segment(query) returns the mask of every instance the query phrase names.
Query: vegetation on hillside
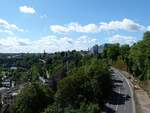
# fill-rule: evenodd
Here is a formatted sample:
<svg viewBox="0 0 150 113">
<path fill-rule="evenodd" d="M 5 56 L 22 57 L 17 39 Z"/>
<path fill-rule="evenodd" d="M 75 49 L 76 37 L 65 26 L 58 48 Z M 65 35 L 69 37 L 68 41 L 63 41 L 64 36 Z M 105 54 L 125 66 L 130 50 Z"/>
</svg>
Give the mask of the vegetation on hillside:
<svg viewBox="0 0 150 113">
<path fill-rule="evenodd" d="M 139 43 L 134 44 L 131 48 L 129 56 L 129 65 L 128 65 L 131 72 L 137 77 L 142 80 L 150 79 L 150 32 L 145 32 L 144 35 L 143 40 L 138 42 Z"/>
<path fill-rule="evenodd" d="M 68 69 L 67 76 L 61 80 L 59 82 L 57 86 L 57 90 L 52 91 L 52 89 L 49 89 L 45 86 L 35 83 L 30 84 L 30 85 L 23 89 L 19 95 L 18 95 L 15 103 L 11 108 L 11 113 L 41 113 L 39 112 L 48 113 L 97 113 L 101 111 L 110 94 L 112 86 L 111 81 L 111 74 L 109 70 L 109 68 L 105 61 L 96 57 L 93 57 L 88 55 L 83 57 L 79 60 L 70 61 L 68 64 Z"/>
<path fill-rule="evenodd" d="M 141 80 L 145 80 L 150 79 L 150 32 L 148 31 L 144 33 L 143 40 L 140 41 L 136 43 L 131 46 L 127 45 L 121 45 L 121 46 L 118 44 L 110 44 L 110 46 L 104 50 L 103 57 L 107 59 L 111 64 L 119 68 L 123 67 L 127 67 L 127 71 L 128 71 L 133 74 L 133 75 Z M 116 64 L 117 62 L 117 66 Z"/>
<path fill-rule="evenodd" d="M 46 85 L 42 85 L 38 83 L 34 83 L 30 84 L 22 90 L 18 96 L 17 97 L 16 101 L 11 107 L 10 113 L 38 113 L 42 112 L 44 108 L 48 106 L 48 105 L 53 103 L 54 99 L 53 97 L 54 95 L 53 91 L 49 89 Z"/>
</svg>

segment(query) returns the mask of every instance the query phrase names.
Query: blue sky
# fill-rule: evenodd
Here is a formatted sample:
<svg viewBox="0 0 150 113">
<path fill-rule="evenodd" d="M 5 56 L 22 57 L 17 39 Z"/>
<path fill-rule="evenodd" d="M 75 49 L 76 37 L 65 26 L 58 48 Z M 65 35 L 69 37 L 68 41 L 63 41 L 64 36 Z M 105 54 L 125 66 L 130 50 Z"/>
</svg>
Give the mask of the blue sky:
<svg viewBox="0 0 150 113">
<path fill-rule="evenodd" d="M 48 52 L 62 51 L 75 49 L 77 50 L 86 49 L 91 46 L 95 44 L 101 44 L 109 42 L 110 43 L 114 43 L 118 42 L 122 44 L 132 44 L 142 39 L 142 35 L 146 30 L 150 30 L 150 15 L 148 14 L 150 1 L 148 0 L 37 0 L 1 0 L 0 3 L 0 52 L 42 52 L 45 50 Z"/>
</svg>

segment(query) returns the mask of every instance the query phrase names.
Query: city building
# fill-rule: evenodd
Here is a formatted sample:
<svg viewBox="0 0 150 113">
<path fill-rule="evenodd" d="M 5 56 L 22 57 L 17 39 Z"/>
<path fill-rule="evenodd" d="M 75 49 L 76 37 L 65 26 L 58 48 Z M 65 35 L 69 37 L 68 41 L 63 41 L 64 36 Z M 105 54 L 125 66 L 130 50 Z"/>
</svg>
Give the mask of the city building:
<svg viewBox="0 0 150 113">
<path fill-rule="evenodd" d="M 89 51 L 90 54 L 99 54 L 104 52 L 102 51 L 106 48 L 110 47 L 112 45 L 107 43 L 106 44 L 98 45 L 94 45 Z"/>
</svg>

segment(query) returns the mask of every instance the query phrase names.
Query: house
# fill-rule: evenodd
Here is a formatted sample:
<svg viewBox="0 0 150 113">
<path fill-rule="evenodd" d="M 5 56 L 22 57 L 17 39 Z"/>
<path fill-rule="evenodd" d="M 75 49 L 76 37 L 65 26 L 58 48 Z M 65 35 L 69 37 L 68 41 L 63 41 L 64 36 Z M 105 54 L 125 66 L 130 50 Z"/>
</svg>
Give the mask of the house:
<svg viewBox="0 0 150 113">
<path fill-rule="evenodd" d="M 12 79 L 8 77 L 4 76 L 3 78 L 2 76 L 2 86 L 8 88 L 14 87 L 14 81 L 12 81 Z"/>
</svg>

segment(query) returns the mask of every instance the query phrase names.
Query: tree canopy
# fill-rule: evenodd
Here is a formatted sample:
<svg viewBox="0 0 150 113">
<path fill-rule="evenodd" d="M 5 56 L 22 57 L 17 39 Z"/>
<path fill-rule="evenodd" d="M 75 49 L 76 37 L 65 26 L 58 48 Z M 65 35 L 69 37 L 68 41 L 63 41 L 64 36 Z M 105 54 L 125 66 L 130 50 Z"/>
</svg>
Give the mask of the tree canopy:
<svg viewBox="0 0 150 113">
<path fill-rule="evenodd" d="M 47 86 L 39 84 L 40 83 L 33 83 L 29 85 L 23 89 L 17 97 L 17 99 L 14 105 L 12 105 L 11 109 L 11 113 L 39 113 L 43 111 L 48 105 L 53 103 L 54 99 L 53 97 L 53 93 Z"/>
</svg>

